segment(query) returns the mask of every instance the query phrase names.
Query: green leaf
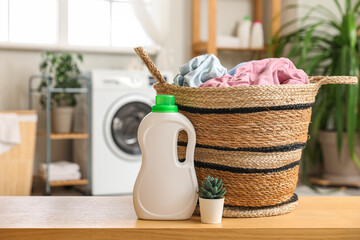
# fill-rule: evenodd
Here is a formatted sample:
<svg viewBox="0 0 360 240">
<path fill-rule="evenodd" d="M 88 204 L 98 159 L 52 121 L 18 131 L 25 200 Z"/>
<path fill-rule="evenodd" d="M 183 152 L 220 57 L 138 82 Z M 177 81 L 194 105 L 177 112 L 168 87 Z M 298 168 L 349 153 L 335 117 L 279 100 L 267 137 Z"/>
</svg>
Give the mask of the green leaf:
<svg viewBox="0 0 360 240">
<path fill-rule="evenodd" d="M 346 7 L 345 5 L 346 9 L 346 12 L 349 12 L 351 8 L 351 2 L 353 1 L 349 0 L 346 0 Z M 339 0 L 334 0 L 337 1 Z"/>
<path fill-rule="evenodd" d="M 312 39 L 313 33 L 317 27 L 323 24 L 323 21 L 321 21 L 315 24 L 310 28 L 308 30 L 306 33 L 305 38 L 303 41 L 303 46 L 301 52 L 301 56 L 298 62 L 299 66 L 300 65 L 306 61 L 307 57 L 308 50 L 311 49 L 312 44 L 314 44 L 313 37 Z M 309 45 L 311 46 L 308 46 Z"/>
<path fill-rule="evenodd" d="M 356 154 L 355 153 L 352 157 L 352 158 L 355 162 L 355 163 L 360 170 L 360 161 Z"/>
<path fill-rule="evenodd" d="M 338 86 L 336 89 L 336 114 L 336 121 L 337 139 L 337 148 L 338 156 L 340 156 L 342 146 L 343 128 L 344 128 L 343 123 L 343 113 L 342 94 L 341 87 Z"/>
<path fill-rule="evenodd" d="M 334 2 L 335 2 L 338 9 L 341 14 L 343 11 L 340 4 L 338 0 L 334 0 Z"/>
<path fill-rule="evenodd" d="M 355 135 L 357 120 L 357 113 L 356 113 L 358 101 L 358 85 L 348 86 L 349 92 L 347 98 L 347 129 L 348 145 L 350 154 L 353 160 L 356 161 L 357 159 L 355 151 Z"/>
<path fill-rule="evenodd" d="M 353 9 L 353 13 L 359 13 L 360 1 L 358 1 L 354 7 Z"/>
<path fill-rule="evenodd" d="M 202 186 L 205 187 L 206 187 L 206 185 L 204 181 L 202 181 Z"/>
<path fill-rule="evenodd" d="M 211 190 L 212 190 L 212 185 L 209 179 L 207 177 L 206 182 L 206 189 Z"/>
<path fill-rule="evenodd" d="M 211 192 L 207 192 L 207 197 L 211 199 L 214 198 L 214 197 Z"/>
<path fill-rule="evenodd" d="M 221 189 L 222 187 L 222 179 L 220 179 L 217 184 L 216 186 Z"/>
</svg>

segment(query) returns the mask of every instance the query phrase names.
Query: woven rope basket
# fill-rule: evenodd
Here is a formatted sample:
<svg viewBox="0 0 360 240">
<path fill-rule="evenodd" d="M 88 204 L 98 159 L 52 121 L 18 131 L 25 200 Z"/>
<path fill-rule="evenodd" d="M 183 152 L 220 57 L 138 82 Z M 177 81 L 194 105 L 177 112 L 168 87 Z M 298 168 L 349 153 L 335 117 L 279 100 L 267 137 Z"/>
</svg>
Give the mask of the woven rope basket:
<svg viewBox="0 0 360 240">
<path fill-rule="evenodd" d="M 166 83 L 158 70 L 142 48 L 136 48 L 135 50 L 158 82 L 154 86 L 158 94 L 169 95 L 175 95 L 175 103 L 179 106 L 179 111 L 191 121 L 196 131 L 195 167 L 199 186 L 204 178 L 209 175 L 222 178 L 227 189 L 223 217 L 261 217 L 278 215 L 288 213 L 296 207 L 298 200 L 297 196 L 294 192 L 298 179 L 299 166 L 302 150 L 306 145 L 308 137 L 308 127 L 310 122 L 312 105 L 315 101 L 315 97 L 322 84 L 356 84 L 358 81 L 356 77 L 339 76 L 331 77 L 311 77 L 310 84 L 298 85 L 267 85 L 214 88 L 198 88 L 174 86 Z M 187 142 L 187 136 L 181 133 L 179 134 L 178 151 L 179 158 L 185 158 L 185 153 Z"/>
</svg>

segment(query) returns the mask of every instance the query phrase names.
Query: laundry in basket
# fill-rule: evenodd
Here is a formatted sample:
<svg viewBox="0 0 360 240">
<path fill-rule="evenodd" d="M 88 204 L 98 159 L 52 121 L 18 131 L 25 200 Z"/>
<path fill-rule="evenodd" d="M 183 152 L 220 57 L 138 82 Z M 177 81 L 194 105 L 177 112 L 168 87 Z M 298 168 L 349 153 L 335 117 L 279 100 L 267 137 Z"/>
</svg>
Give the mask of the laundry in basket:
<svg viewBox="0 0 360 240">
<path fill-rule="evenodd" d="M 310 84 L 294 85 L 254 85 L 250 86 L 197 88 L 176 86 L 166 83 L 161 74 L 142 48 L 134 49 L 158 82 L 154 87 L 159 95 L 175 95 L 175 102 L 179 109 L 192 123 L 196 132 L 195 166 L 198 183 L 208 175 L 220 177 L 227 188 L 223 217 L 263 217 L 284 214 L 294 210 L 298 202 L 298 197 L 294 192 L 298 179 L 299 166 L 302 150 L 306 145 L 312 107 L 315 101 L 316 94 L 321 86 L 327 84 L 357 84 L 357 77 L 341 76 L 319 76 L 310 78 Z M 178 146 L 179 159 L 184 157 L 187 141 L 187 137 L 180 132 Z"/>
</svg>

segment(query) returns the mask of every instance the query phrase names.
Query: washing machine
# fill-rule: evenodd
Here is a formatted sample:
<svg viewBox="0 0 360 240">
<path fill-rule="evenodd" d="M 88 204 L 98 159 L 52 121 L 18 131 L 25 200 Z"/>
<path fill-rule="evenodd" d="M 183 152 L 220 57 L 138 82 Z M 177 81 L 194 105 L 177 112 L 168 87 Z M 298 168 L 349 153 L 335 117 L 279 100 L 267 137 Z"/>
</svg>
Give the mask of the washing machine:
<svg viewBox="0 0 360 240">
<path fill-rule="evenodd" d="M 92 88 L 92 195 L 124 195 L 131 194 L 141 163 L 141 151 L 137 139 L 137 133 L 138 127 L 142 119 L 149 113 L 154 102 L 156 93 L 153 87 L 155 81 L 148 72 L 142 71 L 102 70 L 91 70 Z M 170 72 L 163 73 L 166 80 L 169 81 L 173 77 Z"/>
</svg>

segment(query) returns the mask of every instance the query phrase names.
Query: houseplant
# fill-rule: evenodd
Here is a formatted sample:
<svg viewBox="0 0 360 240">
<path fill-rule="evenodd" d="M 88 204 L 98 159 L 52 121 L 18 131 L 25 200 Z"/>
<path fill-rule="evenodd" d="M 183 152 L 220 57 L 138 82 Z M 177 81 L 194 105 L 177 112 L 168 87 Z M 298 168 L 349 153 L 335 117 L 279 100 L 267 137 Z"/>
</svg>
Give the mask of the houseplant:
<svg viewBox="0 0 360 240">
<path fill-rule="evenodd" d="M 201 222 L 206 223 L 221 223 L 222 216 L 224 203 L 224 196 L 226 192 L 225 188 L 223 186 L 222 179 L 214 178 L 210 176 L 206 176 L 205 181 L 202 181 L 202 187 L 200 187 L 198 193 L 200 198 L 199 200 L 200 208 Z"/>
<path fill-rule="evenodd" d="M 306 5 L 290 5 L 286 8 L 307 8 L 307 13 L 302 17 L 285 23 L 272 40 L 272 45 L 275 49 L 274 53 L 275 57 L 286 56 L 292 59 L 297 67 L 302 69 L 309 75 L 336 75 L 359 76 L 360 38 L 358 34 L 359 28 L 355 22 L 359 20 L 360 1 L 346 0 L 344 9 L 340 5 L 338 0 L 333 0 L 339 12 L 340 18 L 322 4 L 313 7 Z M 311 136 L 304 155 L 312 164 L 323 158 L 324 168 L 324 177 L 339 183 L 349 183 L 353 181 L 360 181 L 359 141 L 360 135 L 359 89 L 358 85 L 329 85 L 321 88 L 313 108 L 312 123 L 309 131 Z M 283 34 L 286 29 L 297 29 L 288 33 Z M 299 24 L 298 28 L 293 24 Z"/>
<path fill-rule="evenodd" d="M 80 74 L 78 63 L 83 61 L 83 58 L 81 54 L 74 56 L 72 54 L 63 52 L 44 52 L 40 68 L 41 73 L 49 77 L 51 86 L 53 88 L 76 88 L 80 87 L 80 83 L 77 81 Z M 52 111 L 52 128 L 54 132 L 65 133 L 71 132 L 74 107 L 76 103 L 75 93 L 70 93 L 62 92 L 60 93 L 52 93 L 51 97 Z M 46 95 L 43 91 L 46 86 L 46 79 L 44 77 L 37 89 L 42 93 L 39 100 L 44 109 L 46 105 Z"/>
</svg>

